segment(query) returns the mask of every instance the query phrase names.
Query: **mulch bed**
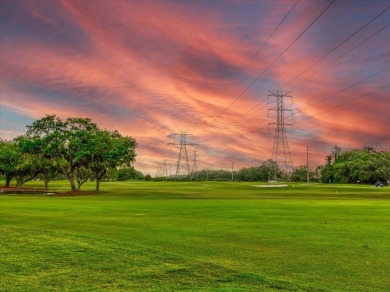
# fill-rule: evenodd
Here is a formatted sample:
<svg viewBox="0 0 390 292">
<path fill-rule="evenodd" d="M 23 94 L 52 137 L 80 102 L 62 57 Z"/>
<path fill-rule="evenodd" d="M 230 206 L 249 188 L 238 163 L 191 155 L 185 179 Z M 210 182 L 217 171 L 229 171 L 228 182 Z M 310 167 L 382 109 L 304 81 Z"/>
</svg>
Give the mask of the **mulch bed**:
<svg viewBox="0 0 390 292">
<path fill-rule="evenodd" d="M 60 191 L 50 190 L 42 188 L 29 188 L 23 187 L 19 188 L 15 187 L 9 187 L 1 186 L 0 189 L 0 194 L 12 193 L 15 194 L 47 194 L 57 196 L 74 196 L 89 195 L 93 195 L 101 193 L 102 192 L 92 191 L 84 191 L 80 190 L 72 191 Z"/>
<path fill-rule="evenodd" d="M 1 186 L 0 189 L 0 193 L 18 193 L 25 194 L 44 193 L 55 193 L 55 191 L 50 191 L 46 189 L 42 188 L 35 188 L 19 187 L 21 188 L 13 187 L 9 187 Z"/>
</svg>

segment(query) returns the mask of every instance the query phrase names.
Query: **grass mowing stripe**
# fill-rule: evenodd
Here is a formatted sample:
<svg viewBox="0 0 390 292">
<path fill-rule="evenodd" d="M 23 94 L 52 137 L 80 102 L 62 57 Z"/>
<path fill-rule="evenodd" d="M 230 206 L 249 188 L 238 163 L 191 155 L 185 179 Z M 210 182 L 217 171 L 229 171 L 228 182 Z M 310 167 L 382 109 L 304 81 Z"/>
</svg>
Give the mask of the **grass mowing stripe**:
<svg viewBox="0 0 390 292">
<path fill-rule="evenodd" d="M 20 239 L 28 235 L 28 244 L 32 246 L 28 252 L 35 253 L 36 260 L 41 261 L 40 266 L 32 262 L 21 265 L 11 264 L 15 257 L 23 257 L 23 255 L 14 255 L 10 252 L 4 254 L 10 263 L 8 269 L 0 270 L 0 274 L 5 274 L 10 281 L 0 284 L 0 288 L 7 288 L 6 291 L 40 289 L 46 287 L 75 290 L 89 288 L 98 289 L 102 288 L 117 289 L 148 289 L 160 284 L 169 289 L 205 289 L 214 288 L 245 289 L 261 289 L 265 291 L 274 289 L 290 291 L 326 291 L 292 283 L 285 281 L 268 279 L 255 273 L 239 271 L 211 263 L 203 262 L 166 251 L 131 243 L 83 235 L 69 234 L 60 232 L 3 226 L 1 230 L 2 234 L 14 234 L 7 240 L 3 241 L 3 248 L 8 246 L 11 250 L 13 246 L 22 243 Z M 80 267 L 83 271 L 70 269 L 64 270 L 60 269 L 63 264 Z M 100 275 L 99 283 L 93 283 L 94 273 Z M 99 265 L 98 261 L 104 257 L 104 263 L 111 262 L 108 266 Z M 46 242 L 46 246 L 35 246 L 34 241 L 41 242 Z M 167 287 L 164 281 L 168 277 L 171 284 Z M 118 265 L 121 271 L 121 275 L 117 275 Z M 31 282 L 35 282 L 35 287 L 31 287 Z M 0 267 L 8 264 L 2 263 Z M 12 288 L 8 285 L 12 282 Z M 138 265 L 138 269 L 133 268 Z M 92 259 L 89 255 L 93 255 Z"/>
<path fill-rule="evenodd" d="M 18 290 L 15 283 L 27 290 L 97 290 L 101 289 L 120 290 L 155 291 L 168 290 L 243 291 L 262 290 L 300 290 L 327 289 L 337 291 L 390 291 L 390 252 L 390 193 L 388 188 L 379 189 L 365 186 L 299 186 L 273 189 L 252 187 L 250 183 L 208 183 L 206 187 L 201 183 L 158 183 L 154 182 L 134 184 L 132 183 L 106 183 L 110 193 L 76 197 L 24 196 L 0 195 L 0 228 L 8 226 L 7 232 L 0 232 L 0 271 L 0 290 Z M 93 184 L 87 183 L 86 188 L 93 188 Z M 15 267 L 16 274 L 8 274 Z M 180 274 L 184 280 L 180 283 Z"/>
</svg>

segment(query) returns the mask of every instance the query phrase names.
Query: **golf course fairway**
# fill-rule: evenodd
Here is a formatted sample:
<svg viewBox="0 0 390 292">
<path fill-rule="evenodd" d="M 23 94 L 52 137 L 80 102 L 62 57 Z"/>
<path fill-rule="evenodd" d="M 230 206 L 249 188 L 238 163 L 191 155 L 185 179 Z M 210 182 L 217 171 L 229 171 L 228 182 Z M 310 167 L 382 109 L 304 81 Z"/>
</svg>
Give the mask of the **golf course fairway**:
<svg viewBox="0 0 390 292">
<path fill-rule="evenodd" d="M 284 187 L 258 187 L 259 183 L 221 182 L 158 182 L 129 181 L 101 183 L 101 192 L 76 196 L 0 194 L 0 291 L 120 290 L 125 291 L 371 291 L 390 291 L 390 187 L 378 188 L 371 186 L 308 184 L 290 184 Z M 66 182 L 52 182 L 49 187 L 56 190 L 69 188 Z M 29 182 L 26 187 L 42 187 L 42 182 Z M 93 190 L 94 183 L 86 183 L 83 190 Z"/>
</svg>

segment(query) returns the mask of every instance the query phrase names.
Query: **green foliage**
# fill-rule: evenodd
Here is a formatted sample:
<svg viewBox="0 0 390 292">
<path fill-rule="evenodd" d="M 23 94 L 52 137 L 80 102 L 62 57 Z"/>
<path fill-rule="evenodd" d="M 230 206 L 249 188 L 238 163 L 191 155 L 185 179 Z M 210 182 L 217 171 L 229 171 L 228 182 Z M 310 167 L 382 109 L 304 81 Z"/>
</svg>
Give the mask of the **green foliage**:
<svg viewBox="0 0 390 292">
<path fill-rule="evenodd" d="M 290 177 L 291 181 L 296 182 L 307 182 L 307 166 L 301 166 L 294 168 L 293 172 Z M 318 174 L 314 171 L 309 169 L 309 180 L 310 182 L 314 182 L 318 181 Z"/>
<path fill-rule="evenodd" d="M 260 166 L 258 167 L 243 168 L 238 171 L 237 178 L 241 181 L 267 181 L 269 176 L 269 172 L 267 167 Z"/>
<path fill-rule="evenodd" d="M 20 155 L 16 144 L 13 140 L 12 142 L 3 140 L 0 139 L 0 173 L 4 175 L 6 180 L 6 186 L 8 187 L 12 178 L 15 176 L 16 168 L 18 166 L 20 159 Z"/>
<path fill-rule="evenodd" d="M 44 157 L 40 157 L 40 174 L 37 176 L 40 176 L 45 183 L 45 187 L 47 190 L 48 186 L 48 183 L 53 179 L 58 179 L 60 174 L 60 169 L 56 167 L 55 162 L 55 160 L 51 158 L 47 158 L 43 156 Z"/>
<path fill-rule="evenodd" d="M 92 153 L 91 158 L 88 164 L 96 181 L 96 189 L 98 192 L 100 182 L 106 174 L 108 170 L 120 167 L 130 167 L 135 160 L 136 155 L 135 150 L 137 145 L 135 140 L 133 138 L 126 136 L 122 136 L 118 131 L 111 132 L 104 130 L 98 130 L 91 138 L 89 141 Z"/>
<path fill-rule="evenodd" d="M 134 167 L 124 167 L 126 168 L 122 168 L 118 169 L 117 176 L 117 180 L 120 181 L 124 181 L 133 179 L 142 180 L 146 177 L 141 173 L 141 172 L 134 169 Z"/>
<path fill-rule="evenodd" d="M 81 186 L 86 182 L 93 179 L 93 175 L 91 170 L 87 167 L 78 167 L 75 171 L 75 176 L 77 183 L 77 189 L 80 190 Z"/>
<path fill-rule="evenodd" d="M 265 161 L 260 167 L 243 168 L 238 171 L 237 178 L 242 181 L 261 181 L 265 182 L 271 179 L 281 179 L 283 174 L 282 173 L 282 172 L 278 166 L 274 161 L 270 160 L 267 161 Z"/>
<path fill-rule="evenodd" d="M 195 173 L 194 175 L 199 178 L 202 178 L 210 180 L 221 181 L 227 181 L 231 180 L 231 175 L 232 177 L 231 171 L 224 170 L 220 169 L 221 170 L 202 170 L 200 171 Z"/>
<path fill-rule="evenodd" d="M 36 159 L 35 155 L 30 154 L 26 153 L 20 153 L 19 160 L 19 162 L 15 169 L 16 187 L 20 187 L 25 183 L 35 178 L 40 172 L 40 164 L 39 160 Z"/>
<path fill-rule="evenodd" d="M 6 186 L 9 186 L 11 179 L 15 178 L 17 183 L 16 186 L 20 187 L 26 182 L 35 178 L 39 174 L 41 170 L 41 166 L 39 158 L 37 155 L 25 152 L 24 152 L 22 147 L 25 137 L 22 136 L 17 138 L 10 142 L 0 141 L 0 173 L 4 174 L 6 178 Z"/>
<path fill-rule="evenodd" d="M 242 168 L 238 171 L 234 171 L 233 176 L 234 180 L 245 181 L 261 181 L 265 182 L 272 178 L 276 175 L 276 179 L 281 179 L 283 174 L 279 167 L 275 162 L 271 160 L 266 160 L 262 165 L 258 167 Z M 231 181 L 232 177 L 232 171 L 224 170 L 203 170 L 196 172 L 192 174 L 192 179 L 195 180 L 226 181 Z M 181 178 L 185 180 L 189 178 Z"/>
<path fill-rule="evenodd" d="M 355 150 L 342 152 L 341 150 L 337 151 L 333 150 L 333 152 L 338 154 L 332 154 L 334 159 L 329 163 L 321 168 L 321 179 L 323 182 L 346 183 L 355 183 L 359 182 L 367 184 L 373 184 L 378 181 L 386 182 L 390 180 L 390 153 L 386 152 L 377 152 L 370 148 L 366 148 L 359 150 Z"/>
<path fill-rule="evenodd" d="M 54 115 L 49 115 L 39 120 L 38 120 L 27 126 L 28 130 L 23 145 L 23 150 L 27 153 L 36 154 L 55 162 L 56 167 L 66 176 L 70 183 L 72 190 L 76 190 L 75 181 L 75 172 L 78 168 L 85 167 L 91 161 L 92 155 L 92 149 L 89 142 L 94 134 L 98 131 L 98 126 L 88 118 L 69 118 L 64 121 Z"/>
<path fill-rule="evenodd" d="M 303 182 L 307 181 L 307 167 L 305 166 L 301 166 L 294 168 L 293 172 L 291 176 L 291 181 L 296 182 Z"/>
<path fill-rule="evenodd" d="M 54 115 L 49 115 L 39 120 L 38 120 L 27 126 L 28 130 L 25 136 L 20 138 L 20 145 L 23 152 L 29 155 L 34 155 L 37 159 L 35 160 L 41 164 L 40 171 L 47 182 L 53 177 L 59 173 L 64 174 L 70 183 L 71 190 L 76 190 L 76 180 L 79 188 L 84 182 L 92 178 L 96 179 L 96 190 L 99 190 L 100 182 L 110 169 L 114 169 L 118 167 L 129 166 L 135 161 L 135 149 L 137 145 L 134 139 L 127 136 L 123 136 L 117 131 L 110 132 L 106 130 L 102 130 L 88 118 L 69 118 L 64 121 Z"/>
</svg>

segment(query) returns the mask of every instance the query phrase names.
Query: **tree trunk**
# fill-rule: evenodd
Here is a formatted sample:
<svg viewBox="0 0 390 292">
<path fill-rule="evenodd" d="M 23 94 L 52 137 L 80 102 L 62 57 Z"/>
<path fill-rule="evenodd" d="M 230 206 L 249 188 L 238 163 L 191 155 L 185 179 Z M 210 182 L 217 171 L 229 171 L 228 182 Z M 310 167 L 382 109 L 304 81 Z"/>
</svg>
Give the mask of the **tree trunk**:
<svg viewBox="0 0 390 292">
<path fill-rule="evenodd" d="M 99 191 L 100 189 L 100 183 L 102 178 L 103 178 L 107 171 L 106 170 L 105 168 L 100 174 L 97 170 L 95 173 L 96 183 L 96 191 Z"/>
<path fill-rule="evenodd" d="M 69 178 L 70 185 L 71 187 L 71 191 L 76 191 L 76 187 L 75 184 L 74 179 Z"/>
<path fill-rule="evenodd" d="M 6 187 L 9 187 L 10 185 L 10 183 L 13 177 L 13 175 L 6 174 Z"/>
<path fill-rule="evenodd" d="M 96 191 L 99 191 L 100 189 L 100 179 L 96 179 Z"/>
<path fill-rule="evenodd" d="M 71 187 L 71 191 L 76 191 L 75 179 L 74 178 L 74 173 L 70 171 L 66 171 L 65 173 L 67 177 Z"/>
<path fill-rule="evenodd" d="M 50 181 L 50 180 L 47 175 L 44 174 L 43 177 L 44 182 L 45 186 L 45 189 L 48 189 L 48 184 Z"/>
<path fill-rule="evenodd" d="M 29 181 L 33 180 L 39 173 L 40 172 L 35 172 L 33 175 L 29 176 L 23 175 L 25 174 L 18 174 L 14 177 L 16 177 L 16 181 L 17 181 L 16 187 L 22 187 L 22 185 Z"/>
<path fill-rule="evenodd" d="M 16 188 L 20 188 L 23 184 L 23 179 L 19 177 L 16 177 Z"/>
</svg>

